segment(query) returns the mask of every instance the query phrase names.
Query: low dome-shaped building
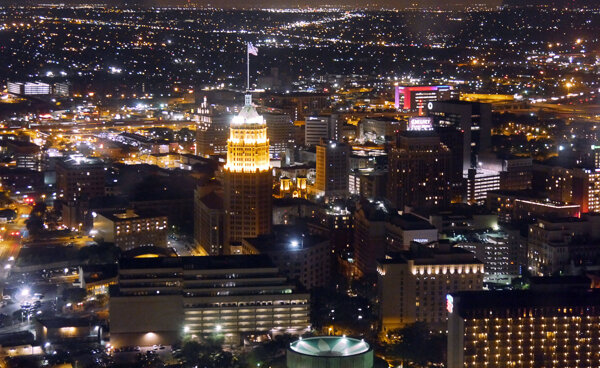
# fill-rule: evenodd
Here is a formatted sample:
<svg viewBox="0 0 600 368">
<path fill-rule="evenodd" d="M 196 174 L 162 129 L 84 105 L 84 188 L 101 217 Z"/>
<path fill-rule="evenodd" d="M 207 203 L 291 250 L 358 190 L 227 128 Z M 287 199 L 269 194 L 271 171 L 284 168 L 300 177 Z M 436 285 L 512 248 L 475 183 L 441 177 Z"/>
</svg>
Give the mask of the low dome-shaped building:
<svg viewBox="0 0 600 368">
<path fill-rule="evenodd" d="M 373 368 L 373 351 L 368 343 L 363 340 L 342 336 L 322 336 L 302 339 L 302 338 L 290 344 L 287 354 L 287 368 Z"/>
</svg>

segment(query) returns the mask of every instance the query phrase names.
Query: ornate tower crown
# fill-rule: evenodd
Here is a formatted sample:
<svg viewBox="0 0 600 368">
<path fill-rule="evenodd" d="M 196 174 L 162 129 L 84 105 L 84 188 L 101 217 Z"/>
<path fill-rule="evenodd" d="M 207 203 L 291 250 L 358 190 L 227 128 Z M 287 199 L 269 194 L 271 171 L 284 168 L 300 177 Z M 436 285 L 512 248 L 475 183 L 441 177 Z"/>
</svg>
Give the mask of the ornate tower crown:
<svg viewBox="0 0 600 368">
<path fill-rule="evenodd" d="M 237 116 L 232 119 L 230 127 L 230 135 L 228 142 L 227 163 L 224 169 L 235 172 L 250 172 L 265 171 L 270 169 L 269 150 L 269 140 L 267 136 L 267 130 L 266 123 L 263 117 L 259 115 L 252 103 L 252 98 L 251 94 L 245 94 L 245 104 Z"/>
</svg>

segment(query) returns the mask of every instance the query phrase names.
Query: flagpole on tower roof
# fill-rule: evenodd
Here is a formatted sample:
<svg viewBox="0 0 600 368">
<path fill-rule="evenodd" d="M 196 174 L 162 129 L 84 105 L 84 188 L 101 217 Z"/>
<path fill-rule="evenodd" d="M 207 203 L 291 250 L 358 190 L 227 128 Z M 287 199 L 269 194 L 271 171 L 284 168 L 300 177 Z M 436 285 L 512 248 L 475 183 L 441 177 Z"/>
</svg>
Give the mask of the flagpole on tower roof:
<svg viewBox="0 0 600 368">
<path fill-rule="evenodd" d="M 250 61 L 249 63 L 250 58 L 250 54 L 257 56 L 258 56 L 258 50 L 251 42 L 247 42 L 247 92 L 251 91 L 250 90 Z"/>
<path fill-rule="evenodd" d="M 247 92 L 251 91 L 250 90 L 250 65 L 249 61 L 250 53 L 250 43 L 247 43 Z"/>
</svg>

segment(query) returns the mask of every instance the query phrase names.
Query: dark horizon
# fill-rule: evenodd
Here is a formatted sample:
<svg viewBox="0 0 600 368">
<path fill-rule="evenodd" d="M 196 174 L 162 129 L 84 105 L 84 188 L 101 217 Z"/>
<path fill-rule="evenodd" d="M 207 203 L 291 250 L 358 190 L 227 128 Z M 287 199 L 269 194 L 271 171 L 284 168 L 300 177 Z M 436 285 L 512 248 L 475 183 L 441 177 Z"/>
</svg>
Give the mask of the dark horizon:
<svg viewBox="0 0 600 368">
<path fill-rule="evenodd" d="M 188 7 L 226 9 L 257 9 L 266 8 L 287 9 L 310 8 L 334 8 L 338 7 L 355 9 L 384 10 L 398 10 L 435 8 L 440 9 L 463 9 L 471 7 L 479 7 L 486 8 L 503 6 L 515 6 L 519 7 L 536 6 L 563 8 L 599 8 L 600 4 L 597 0 L 447 0 L 442 2 L 438 0 L 383 0 L 373 1 L 347 0 L 331 1 L 327 3 L 316 0 L 304 0 L 300 2 L 292 0 L 288 1 L 274 0 L 258 0 L 250 4 L 243 0 L 227 0 L 223 1 L 205 0 L 27 0 L 23 1 L 15 0 L 6 0 L 3 4 L 8 6 L 21 5 L 27 6 L 54 5 L 76 6 L 83 5 L 101 5 L 119 7 Z"/>
<path fill-rule="evenodd" d="M 414 8 L 430 8 L 457 9 L 471 7 L 494 7 L 502 5 L 502 0 L 449 0 L 442 3 L 438 0 L 386 0 L 372 1 L 350 0 L 331 1 L 327 3 L 316 0 L 291 1 L 271 0 L 259 0 L 251 3 L 241 0 L 228 0 L 224 1 L 204 0 L 97 0 L 32 0 L 23 1 L 8 0 L 6 5 L 24 5 L 28 6 L 47 5 L 99 5 L 133 7 L 172 6 L 209 7 L 224 9 L 245 9 L 276 8 L 280 9 L 289 8 L 322 8 L 333 7 L 400 10 Z"/>
</svg>

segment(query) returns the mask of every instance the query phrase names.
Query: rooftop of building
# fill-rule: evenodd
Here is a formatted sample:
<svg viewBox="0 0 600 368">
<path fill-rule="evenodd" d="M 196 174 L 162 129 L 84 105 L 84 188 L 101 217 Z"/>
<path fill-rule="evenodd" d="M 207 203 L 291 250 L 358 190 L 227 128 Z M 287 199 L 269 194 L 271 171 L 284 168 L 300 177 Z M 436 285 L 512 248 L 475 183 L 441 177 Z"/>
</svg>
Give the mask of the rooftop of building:
<svg viewBox="0 0 600 368">
<path fill-rule="evenodd" d="M 40 318 L 36 320 L 43 326 L 49 328 L 77 327 L 87 327 L 92 326 L 96 323 L 89 318 L 85 317 L 73 317 L 75 318 L 67 317 L 51 317 L 47 318 Z"/>
<path fill-rule="evenodd" d="M 273 201 L 273 207 L 281 207 L 298 206 L 300 205 L 313 206 L 317 207 L 319 205 L 304 198 L 274 198 Z"/>
<path fill-rule="evenodd" d="M 557 308 L 583 306 L 596 306 L 600 305 L 600 290 L 596 289 L 590 290 L 558 290 L 546 289 L 542 291 L 530 290 L 479 291 L 464 291 L 451 294 L 453 299 L 454 306 L 459 314 L 469 310 L 490 309 L 501 310 L 505 310 L 509 308 Z"/>
<path fill-rule="evenodd" d="M 344 336 L 320 336 L 302 339 L 302 338 L 290 344 L 290 350 L 300 354 L 312 356 L 325 357 L 334 357 L 359 355 L 367 352 L 371 349 L 368 343 L 363 340 L 360 340 Z"/>
<path fill-rule="evenodd" d="M 491 190 L 487 192 L 489 197 L 491 195 L 510 196 L 521 199 L 532 200 L 536 201 L 541 200 L 546 200 L 547 195 L 535 190 L 530 189 L 524 190 L 502 190 L 499 189 L 495 190 Z"/>
<path fill-rule="evenodd" d="M 569 217 L 549 217 L 547 218 L 539 219 L 538 222 L 543 222 L 549 224 L 554 224 L 573 223 L 583 223 L 587 222 L 587 218 Z"/>
<path fill-rule="evenodd" d="M 385 259 L 377 260 L 382 264 L 399 264 L 413 261 L 415 265 L 432 265 L 455 264 L 482 264 L 483 262 L 479 261 L 472 252 L 455 246 L 445 241 L 437 241 L 426 244 L 421 244 L 413 242 L 409 250 L 386 253 Z"/>
<path fill-rule="evenodd" d="M 214 191 L 213 191 L 199 199 L 208 209 L 216 209 L 214 210 L 222 209 L 224 208 L 223 203 L 223 197 Z"/>
<path fill-rule="evenodd" d="M 29 331 L 20 331 L 16 332 L 6 333 L 0 334 L 0 346 L 5 347 L 3 348 L 25 345 L 35 345 L 35 338 L 33 334 Z"/>
<path fill-rule="evenodd" d="M 370 221 L 386 221 L 389 219 L 390 211 L 389 205 L 387 205 L 384 201 L 362 200 L 361 199 L 358 209 L 362 210 L 366 218 Z"/>
<path fill-rule="evenodd" d="M 565 203 L 556 201 L 552 201 L 548 198 L 546 194 L 541 192 L 529 189 L 530 190 L 493 190 L 487 192 L 488 197 L 499 196 L 511 197 L 517 200 L 524 201 L 533 202 L 542 205 L 557 207 L 579 207 L 579 204 L 569 203 Z"/>
<path fill-rule="evenodd" d="M 483 206 L 477 206 L 469 205 L 465 203 L 454 203 L 449 206 L 445 208 L 427 208 L 425 207 L 417 209 L 412 209 L 410 210 L 420 216 L 427 217 L 433 216 L 452 217 L 463 217 L 471 218 L 476 215 L 491 215 L 495 216 L 487 207 Z"/>
<path fill-rule="evenodd" d="M 242 107 L 239 113 L 233 118 L 231 123 L 231 127 L 251 125 L 260 125 L 264 124 L 264 120 L 258 113 L 256 109 L 253 105 L 249 104 Z"/>
<path fill-rule="evenodd" d="M 534 290 L 539 287 L 545 288 L 546 286 L 559 287 L 580 287 L 589 288 L 591 284 L 591 280 L 590 277 L 582 275 L 568 275 L 566 276 L 560 276 L 538 277 L 529 277 L 530 286 L 532 290 Z"/>
<path fill-rule="evenodd" d="M 150 210 L 130 209 L 123 210 L 119 209 L 120 210 L 109 210 L 99 211 L 98 214 L 114 222 L 129 220 L 140 219 L 149 219 L 161 217 L 165 217 L 165 215 L 161 213 Z"/>
<path fill-rule="evenodd" d="M 118 268 L 116 264 L 104 264 L 96 265 L 89 264 L 85 265 L 81 265 L 81 269 L 85 283 L 92 283 L 113 278 L 118 275 Z"/>
<path fill-rule="evenodd" d="M 104 166 L 104 162 L 100 158 L 94 157 L 86 157 L 82 155 L 71 155 L 58 160 L 57 164 L 70 168 L 83 168 L 83 167 L 87 168 L 91 167 L 98 168 Z"/>
<path fill-rule="evenodd" d="M 173 268 L 181 268 L 191 270 L 219 270 L 242 269 L 265 268 L 275 268 L 275 266 L 268 256 L 264 255 L 229 255 L 225 256 L 209 256 L 197 257 L 193 256 L 179 257 L 138 258 L 122 258 L 119 262 L 119 266 L 121 270 L 130 269 L 150 269 Z"/>
<path fill-rule="evenodd" d="M 122 252 L 121 256 L 124 258 L 145 258 L 168 257 L 177 257 L 177 253 L 171 248 L 167 247 L 163 247 L 151 245 L 147 245 L 145 246 L 139 246 Z"/>
<path fill-rule="evenodd" d="M 475 105 L 480 103 L 481 102 L 471 101 L 466 101 L 455 99 L 447 99 L 449 100 L 438 101 L 434 101 L 434 103 L 440 104 L 440 103 L 444 104 L 463 105 Z"/>
<path fill-rule="evenodd" d="M 327 241 L 327 238 L 315 235 L 311 235 L 300 226 L 277 225 L 273 227 L 271 234 L 263 235 L 254 238 L 244 239 L 244 241 L 248 243 L 262 253 L 277 252 L 297 251 L 305 249 L 309 249 L 318 245 L 322 244 Z"/>
<path fill-rule="evenodd" d="M 28 175 L 39 176 L 43 176 L 43 173 L 35 170 L 26 168 L 18 167 L 2 167 L 4 166 L 0 167 L 0 175 Z"/>
<path fill-rule="evenodd" d="M 405 230 L 428 230 L 435 229 L 435 227 L 425 220 L 410 213 L 401 215 L 397 214 L 393 214 L 390 218 L 390 222 L 395 225 Z"/>
<path fill-rule="evenodd" d="M 9 146 L 13 146 L 21 148 L 26 148 L 37 149 L 41 148 L 39 146 L 31 142 L 22 140 L 7 140 L 8 147 Z"/>
<path fill-rule="evenodd" d="M 386 122 L 401 122 L 393 117 L 385 116 L 367 116 L 362 119 L 367 120 L 372 120 Z"/>
</svg>

